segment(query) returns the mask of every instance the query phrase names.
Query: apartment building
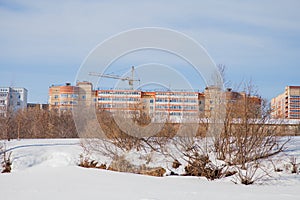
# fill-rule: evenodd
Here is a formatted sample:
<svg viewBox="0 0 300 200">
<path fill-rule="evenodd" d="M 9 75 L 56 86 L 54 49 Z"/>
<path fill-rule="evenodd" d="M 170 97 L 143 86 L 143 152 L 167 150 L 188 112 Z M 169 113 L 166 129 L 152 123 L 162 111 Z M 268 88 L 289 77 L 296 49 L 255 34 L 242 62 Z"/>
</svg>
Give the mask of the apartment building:
<svg viewBox="0 0 300 200">
<path fill-rule="evenodd" d="M 162 119 L 174 122 L 181 122 L 185 120 L 194 120 L 200 117 L 209 117 L 212 111 L 216 109 L 217 106 L 223 106 L 222 102 L 236 102 L 246 97 L 247 96 L 243 93 L 234 92 L 228 89 L 225 93 L 219 88 L 215 87 L 210 87 L 206 88 L 204 93 L 193 91 L 149 91 L 135 90 L 113 89 L 101 89 L 93 90 L 92 84 L 88 82 L 78 82 L 75 87 L 70 84 L 55 86 L 51 86 L 49 90 L 49 106 L 50 110 L 54 109 L 60 111 L 72 110 L 72 107 L 83 103 L 86 105 L 95 105 L 98 110 L 108 111 L 112 113 L 120 113 L 125 116 L 132 116 L 138 114 L 145 114 L 155 121 Z M 247 99 L 257 104 L 257 109 L 260 109 L 261 100 L 257 97 L 247 97 Z"/>
<path fill-rule="evenodd" d="M 91 104 L 96 102 L 96 91 L 93 90 L 93 87 L 91 83 L 87 82 L 79 82 L 75 85 L 77 86 L 73 86 L 69 83 L 62 85 L 53 85 L 49 87 L 49 110 L 54 110 L 60 112 L 71 111 L 73 107 L 73 106 L 77 106 L 79 104 L 91 105 Z"/>
<path fill-rule="evenodd" d="M 98 109 L 113 112 L 123 112 L 123 114 L 134 114 L 135 112 L 136 111 L 140 109 L 142 92 L 141 91 L 133 90 L 98 90 L 96 91 L 97 97 L 97 105 Z"/>
<path fill-rule="evenodd" d="M 248 95 L 244 92 L 238 92 L 234 91 L 230 88 L 227 88 L 225 92 L 221 90 L 221 89 L 217 87 L 212 86 L 210 87 L 206 87 L 204 92 L 205 106 L 205 112 L 204 112 L 206 117 L 210 117 L 213 112 L 211 111 L 222 110 L 222 108 L 225 108 L 230 109 L 232 117 L 238 118 L 242 117 L 243 112 L 239 112 L 242 106 L 247 106 L 248 110 L 248 116 L 254 118 L 258 118 L 261 114 L 261 106 L 262 100 L 260 97 L 256 96 L 252 96 Z"/>
<path fill-rule="evenodd" d="M 49 104 L 34 103 L 28 103 L 27 106 L 28 109 L 45 110 L 49 110 Z"/>
<path fill-rule="evenodd" d="M 162 118 L 167 119 L 174 122 L 180 120 L 184 118 L 191 118 L 199 115 L 199 111 L 204 111 L 204 98 L 203 94 L 197 92 L 177 91 L 156 91 L 114 90 L 97 90 L 97 104 L 98 108 L 104 110 L 112 112 L 120 112 L 120 111 L 124 114 L 135 114 L 143 112 L 153 119 L 158 119 Z"/>
<path fill-rule="evenodd" d="M 179 91 L 159 91 L 155 93 L 155 109 L 156 115 L 161 116 L 167 116 L 169 121 L 178 121 L 176 120 L 182 121 L 183 119 L 190 120 L 197 118 L 204 109 L 204 99 L 202 93 L 197 92 Z"/>
<path fill-rule="evenodd" d="M 28 93 L 27 89 L 26 89 L 22 87 L 0 87 L 0 116 L 6 116 L 6 115 L 8 111 L 12 111 L 14 112 L 20 109 L 23 109 L 27 107 L 27 97 Z"/>
<path fill-rule="evenodd" d="M 286 87 L 285 88 L 285 92 L 272 99 L 271 102 L 272 114 L 271 114 L 273 118 L 282 119 L 300 119 L 300 86 L 288 86 Z"/>
<path fill-rule="evenodd" d="M 66 85 L 54 85 L 50 86 L 49 91 L 49 108 L 50 110 L 54 110 L 59 112 L 68 111 L 72 110 L 72 106 L 78 104 L 78 101 L 79 89 L 77 86 L 73 86 L 69 83 L 64 84 Z"/>
</svg>

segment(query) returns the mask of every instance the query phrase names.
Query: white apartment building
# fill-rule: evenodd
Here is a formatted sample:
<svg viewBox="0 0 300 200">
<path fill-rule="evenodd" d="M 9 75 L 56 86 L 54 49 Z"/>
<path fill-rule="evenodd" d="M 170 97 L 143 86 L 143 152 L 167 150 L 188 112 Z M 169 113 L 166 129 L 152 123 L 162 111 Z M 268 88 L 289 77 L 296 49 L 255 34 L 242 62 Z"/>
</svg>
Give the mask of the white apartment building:
<svg viewBox="0 0 300 200">
<path fill-rule="evenodd" d="M 27 107 L 27 97 L 28 93 L 27 89 L 20 87 L 0 87 L 0 116 L 6 116 L 6 115 L 8 111 L 12 111 L 14 112 L 20 109 L 23 109 Z"/>
</svg>

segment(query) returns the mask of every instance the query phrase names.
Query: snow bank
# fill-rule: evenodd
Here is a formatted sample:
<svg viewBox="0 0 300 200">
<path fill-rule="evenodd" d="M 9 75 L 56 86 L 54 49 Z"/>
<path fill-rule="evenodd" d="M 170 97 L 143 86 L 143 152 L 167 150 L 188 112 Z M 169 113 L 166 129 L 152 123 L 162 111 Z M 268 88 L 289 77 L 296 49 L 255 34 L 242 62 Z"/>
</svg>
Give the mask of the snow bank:
<svg viewBox="0 0 300 200">
<path fill-rule="evenodd" d="M 1 199 L 20 199 L 24 200 L 41 199 L 49 200 L 58 199 L 121 199 L 154 200 L 165 199 L 180 200 L 185 199 L 190 200 L 197 199 L 220 199 L 224 200 L 228 199 L 232 200 L 237 199 L 270 199 L 274 200 L 279 199 L 299 199 L 300 193 L 300 175 L 296 175 L 283 173 L 267 185 L 254 185 L 248 186 L 236 185 L 227 179 L 214 181 L 208 181 L 204 178 L 190 177 L 164 177 L 160 178 L 131 174 L 121 173 L 97 169 L 88 169 L 77 167 L 79 156 L 82 150 L 77 139 L 61 139 L 59 140 L 28 140 L 14 141 L 7 143 L 7 148 L 13 148 L 13 173 L 9 174 L 0 174 L 0 189 Z M 300 156 L 300 138 L 296 138 L 289 144 L 289 148 L 286 153 L 295 156 Z"/>
</svg>

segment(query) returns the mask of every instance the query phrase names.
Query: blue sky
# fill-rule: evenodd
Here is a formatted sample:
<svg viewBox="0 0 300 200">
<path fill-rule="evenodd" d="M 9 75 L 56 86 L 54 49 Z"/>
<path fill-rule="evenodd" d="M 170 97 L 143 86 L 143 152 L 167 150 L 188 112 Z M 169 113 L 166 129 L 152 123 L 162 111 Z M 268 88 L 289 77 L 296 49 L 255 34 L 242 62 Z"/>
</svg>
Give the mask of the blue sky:
<svg viewBox="0 0 300 200">
<path fill-rule="evenodd" d="M 296 0 L 276 1 L 232 1 L 174 1 L 99 1 L 93 0 L 83 1 L 38 1 L 30 0 L 24 1 L 0 0 L 0 86 L 23 86 L 29 90 L 29 102 L 47 102 L 48 96 L 48 89 L 50 85 L 68 82 L 74 82 L 78 70 L 81 64 L 90 51 L 98 44 L 109 37 L 123 31 L 134 28 L 147 27 L 163 27 L 179 31 L 195 39 L 206 49 L 216 64 L 226 65 L 227 71 L 226 79 L 231 81 L 233 87 L 237 87 L 241 82 L 251 80 L 253 84 L 257 85 L 259 93 L 264 97 L 269 99 L 281 93 L 286 85 L 300 85 L 300 2 Z M 123 65 L 133 65 L 142 64 L 143 60 L 138 56 L 139 60 L 132 64 L 128 62 Z"/>
</svg>

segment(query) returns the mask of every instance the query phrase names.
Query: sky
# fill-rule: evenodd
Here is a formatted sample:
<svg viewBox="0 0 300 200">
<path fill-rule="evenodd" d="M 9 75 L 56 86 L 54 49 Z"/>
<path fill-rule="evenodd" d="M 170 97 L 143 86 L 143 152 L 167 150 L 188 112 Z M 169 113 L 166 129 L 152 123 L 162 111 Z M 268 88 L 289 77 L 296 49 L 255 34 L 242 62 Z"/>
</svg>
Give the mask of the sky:
<svg viewBox="0 0 300 200">
<path fill-rule="evenodd" d="M 113 35 L 130 29 L 148 27 L 160 27 L 176 30 L 192 38 L 202 45 L 216 64 L 226 65 L 226 81 L 230 82 L 230 87 L 237 88 L 243 83 L 251 81 L 256 87 L 260 95 L 269 100 L 284 91 L 284 87 L 288 85 L 300 85 L 300 2 L 296 0 L 277 1 L 271 0 L 219 1 L 215 0 L 205 1 L 198 0 L 192 1 L 142 1 L 114 1 L 78 0 L 70 1 L 0 0 L 0 86 L 15 86 L 28 88 L 28 102 L 47 103 L 49 86 L 53 84 L 74 83 L 79 69 L 84 60 L 97 45 Z M 138 54 L 123 62 L 119 61 L 119 65 L 111 68 L 110 72 L 120 76 L 121 66 L 130 69 L 131 65 L 142 65 L 150 62 L 152 58 L 162 57 L 162 60 L 168 60 L 170 65 L 175 65 L 179 71 L 186 72 L 186 76 L 192 75 L 184 69 L 180 69 L 180 61 L 175 63 L 176 59 L 157 52 L 144 52 L 142 56 Z"/>
</svg>

